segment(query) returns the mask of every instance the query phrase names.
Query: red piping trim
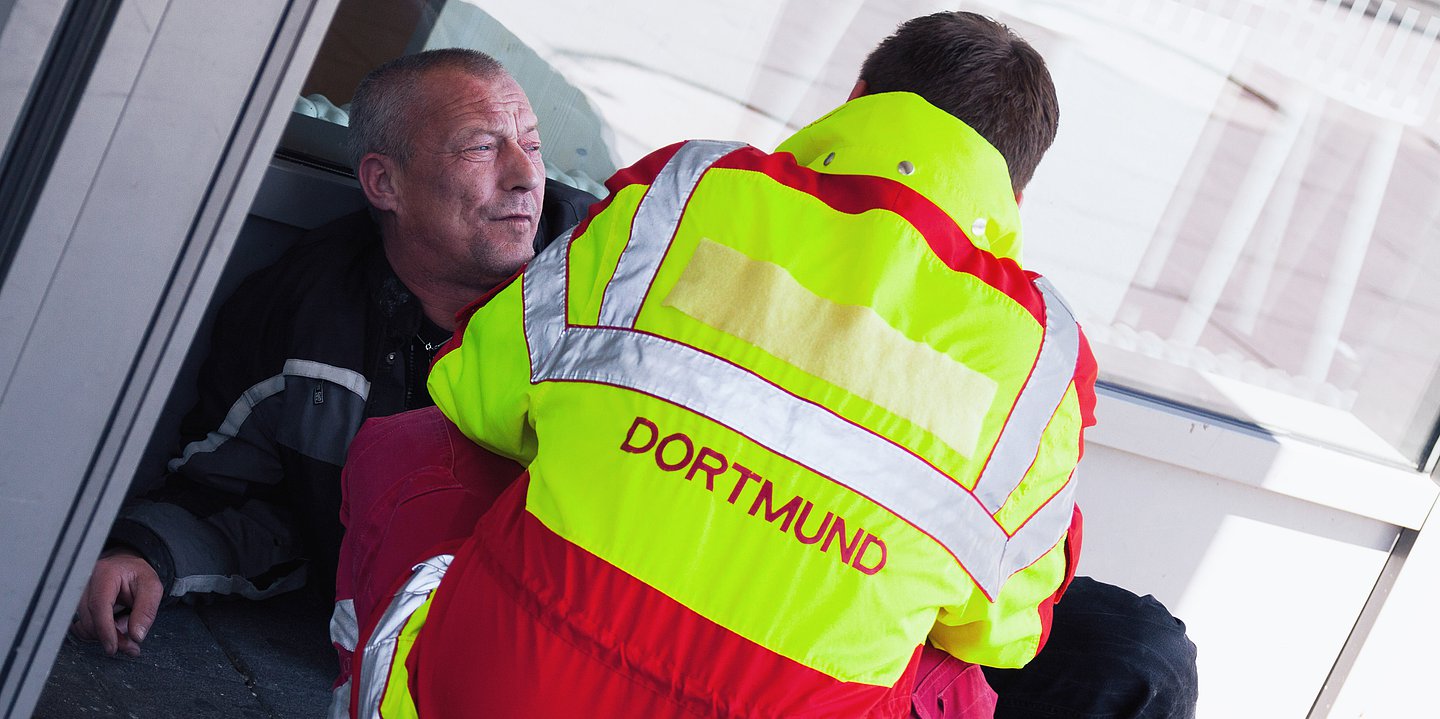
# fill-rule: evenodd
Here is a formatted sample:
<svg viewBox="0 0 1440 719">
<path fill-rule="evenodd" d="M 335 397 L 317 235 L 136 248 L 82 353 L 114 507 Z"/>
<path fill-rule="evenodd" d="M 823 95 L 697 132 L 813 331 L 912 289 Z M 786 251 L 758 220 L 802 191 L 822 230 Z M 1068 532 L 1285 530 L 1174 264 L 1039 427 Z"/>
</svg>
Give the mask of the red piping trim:
<svg viewBox="0 0 1440 719">
<path fill-rule="evenodd" d="M 1036 321 L 1043 325 L 1043 299 L 1017 262 L 1008 258 L 1000 258 L 975 246 L 963 229 L 929 198 L 898 181 L 869 175 L 846 175 L 822 173 L 798 165 L 789 153 L 768 154 L 747 146 L 722 158 L 711 167 L 756 171 L 783 185 L 812 196 L 838 212 L 857 214 L 876 209 L 897 213 L 919 231 L 935 255 L 949 268 L 975 277 L 1024 307 Z"/>
</svg>

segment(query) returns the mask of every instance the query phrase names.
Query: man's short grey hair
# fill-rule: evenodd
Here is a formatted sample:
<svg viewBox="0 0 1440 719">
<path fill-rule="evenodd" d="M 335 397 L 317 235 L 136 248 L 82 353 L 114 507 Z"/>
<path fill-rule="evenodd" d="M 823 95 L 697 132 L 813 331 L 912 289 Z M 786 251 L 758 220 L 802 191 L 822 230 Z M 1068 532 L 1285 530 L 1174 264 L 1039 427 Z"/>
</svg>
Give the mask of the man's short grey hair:
<svg viewBox="0 0 1440 719">
<path fill-rule="evenodd" d="M 419 101 L 421 78 L 430 72 L 443 69 L 456 69 L 487 80 L 507 73 L 502 65 L 490 55 L 472 49 L 448 48 L 422 52 L 394 59 L 370 72 L 360 83 L 351 100 L 347 148 L 352 167 L 358 171 L 360 159 L 370 153 L 387 154 L 404 165 L 412 155 L 412 143 L 407 128 L 411 119 L 410 114 Z"/>
</svg>

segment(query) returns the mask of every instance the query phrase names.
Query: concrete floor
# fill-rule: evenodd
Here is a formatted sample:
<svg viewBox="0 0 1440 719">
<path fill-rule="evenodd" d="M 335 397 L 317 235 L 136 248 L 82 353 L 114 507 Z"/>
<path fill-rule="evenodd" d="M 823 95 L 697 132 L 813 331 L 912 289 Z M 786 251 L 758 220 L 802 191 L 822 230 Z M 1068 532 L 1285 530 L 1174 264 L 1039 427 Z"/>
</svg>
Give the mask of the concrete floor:
<svg viewBox="0 0 1440 719">
<path fill-rule="evenodd" d="M 143 719 L 210 717 L 279 718 L 324 716 L 330 700 L 330 686 L 336 671 L 336 660 L 327 635 L 329 607 L 302 593 L 294 593 L 262 602 L 226 601 L 197 606 L 176 605 L 164 609 L 138 658 L 104 656 L 97 645 L 66 638 L 33 716 L 39 719 L 68 719 L 74 717 L 121 717 Z"/>
</svg>

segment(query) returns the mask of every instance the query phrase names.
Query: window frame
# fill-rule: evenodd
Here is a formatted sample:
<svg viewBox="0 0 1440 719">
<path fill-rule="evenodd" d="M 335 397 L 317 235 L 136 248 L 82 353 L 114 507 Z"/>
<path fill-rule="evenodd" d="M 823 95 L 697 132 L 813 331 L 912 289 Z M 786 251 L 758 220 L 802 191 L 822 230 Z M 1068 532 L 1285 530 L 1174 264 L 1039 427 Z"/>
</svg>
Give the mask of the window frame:
<svg viewBox="0 0 1440 719">
<path fill-rule="evenodd" d="M 0 431 L 6 438 L 0 457 L 0 545 L 7 547 L 7 570 L 0 583 L 0 647 L 6 650 L 0 670 L 0 715 L 28 716 L 37 701 L 77 600 L 121 502 L 264 174 L 286 118 L 339 0 L 262 0 L 241 4 L 209 0 L 118 0 L 88 78 L 76 86 L 73 119 L 61 132 L 34 188 L 33 209 L 18 236 L 12 264 L 0 289 L 0 336 L 14 339 L 0 346 Z M 0 51 L 33 69 L 32 81 L 0 86 L 7 98 L 29 98 L 46 88 L 35 80 L 53 68 L 34 56 L 35 42 L 11 44 L 16 34 L 39 34 L 45 47 L 65 32 L 59 12 L 43 13 L 44 0 L 17 0 L 6 14 Z M 203 88 L 205 100 L 175 113 L 176 88 Z"/>
</svg>

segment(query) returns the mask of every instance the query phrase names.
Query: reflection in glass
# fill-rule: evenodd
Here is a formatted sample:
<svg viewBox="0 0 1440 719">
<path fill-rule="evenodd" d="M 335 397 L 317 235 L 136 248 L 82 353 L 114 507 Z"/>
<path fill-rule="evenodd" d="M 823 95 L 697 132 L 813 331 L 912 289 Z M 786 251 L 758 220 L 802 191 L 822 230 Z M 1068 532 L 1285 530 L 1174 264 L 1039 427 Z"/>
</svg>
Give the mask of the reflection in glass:
<svg viewBox="0 0 1440 719">
<path fill-rule="evenodd" d="M 1435 239 L 1440 201 L 1435 109 L 1438 19 L 1431 13 L 1389 2 L 1184 3 L 1131 0 L 1090 7 L 1083 3 L 1029 3 L 1033 20 L 1065 34 L 1062 93 L 1062 136 L 1026 209 L 1032 265 L 1059 278 L 1086 319 L 1106 380 L 1403 464 L 1423 463 L 1440 398 L 1432 388 L 1440 362 L 1440 319 L 1421 279 L 1440 270 Z M 1061 228 L 1079 241 L 1055 242 Z"/>
<path fill-rule="evenodd" d="M 1011 0 L 959 4 L 1010 23 L 1047 56 L 1061 94 L 1061 134 L 1025 196 L 1026 265 L 1054 279 L 1083 319 L 1107 382 L 1404 465 L 1423 464 L 1440 405 L 1440 301 L 1425 289 L 1440 272 L 1440 123 L 1436 116 L 1440 22 L 1430 0 Z M 692 137 L 740 139 L 766 149 L 845 100 L 865 52 L 905 19 L 957 4 L 916 0 L 738 0 L 704 3 L 560 0 L 538 3 L 347 0 L 340 7 L 349 31 L 332 31 L 321 53 L 339 54 L 307 87 L 342 105 L 362 70 L 389 58 L 363 55 L 451 46 L 471 46 L 495 55 L 517 76 L 539 114 L 549 175 L 603 194 L 599 181 L 657 147 Z M 311 97 L 316 116 L 330 111 Z"/>
</svg>

